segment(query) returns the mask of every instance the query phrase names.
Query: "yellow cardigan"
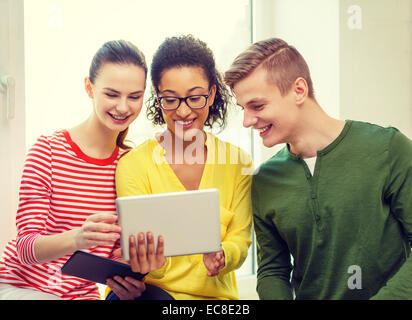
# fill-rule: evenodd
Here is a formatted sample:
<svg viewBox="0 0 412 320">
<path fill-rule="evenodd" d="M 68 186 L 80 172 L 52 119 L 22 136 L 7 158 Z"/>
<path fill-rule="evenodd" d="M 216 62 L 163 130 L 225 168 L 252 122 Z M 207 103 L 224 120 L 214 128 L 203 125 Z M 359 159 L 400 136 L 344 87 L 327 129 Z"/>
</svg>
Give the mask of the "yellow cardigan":
<svg viewBox="0 0 412 320">
<path fill-rule="evenodd" d="M 204 265 L 202 254 L 167 258 L 167 262 L 162 268 L 151 273 L 146 278 L 146 282 L 163 288 L 176 299 L 238 299 L 238 292 L 234 270 L 240 267 L 246 258 L 251 241 L 252 216 L 250 192 L 251 176 L 253 168 L 251 158 L 241 149 L 219 139 L 211 134 L 207 133 L 206 144 L 207 150 L 207 158 L 200 184 L 199 189 L 215 188 L 219 189 L 221 224 L 222 247 L 225 255 L 225 266 L 216 277 L 207 277 L 207 270 Z M 118 164 L 116 174 L 116 188 L 118 197 L 135 195 L 184 191 L 186 190 L 169 165 L 164 157 L 164 150 L 155 139 L 149 139 L 121 158 Z"/>
</svg>

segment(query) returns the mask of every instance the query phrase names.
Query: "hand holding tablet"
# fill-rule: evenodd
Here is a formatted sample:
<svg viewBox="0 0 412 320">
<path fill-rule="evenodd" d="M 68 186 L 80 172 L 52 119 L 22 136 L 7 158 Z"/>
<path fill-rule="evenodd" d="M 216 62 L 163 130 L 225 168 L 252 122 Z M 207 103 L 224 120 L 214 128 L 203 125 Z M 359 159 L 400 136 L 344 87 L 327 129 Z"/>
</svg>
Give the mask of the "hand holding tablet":
<svg viewBox="0 0 412 320">
<path fill-rule="evenodd" d="M 130 277 L 141 281 L 146 274 L 162 267 L 165 262 L 165 258 L 163 254 L 164 250 L 164 243 L 161 237 L 159 239 L 156 252 L 154 249 L 154 238 L 150 231 L 147 234 L 147 251 L 145 237 L 143 233 L 139 233 L 137 245 L 134 235 L 130 237 L 129 250 L 130 260 L 125 263 L 119 262 L 81 251 L 76 251 L 61 269 L 62 273 L 74 276 L 102 284 L 106 284 L 107 279 L 111 279 L 117 276 L 124 278 Z M 113 252 L 116 257 L 122 257 L 121 247 Z M 137 248 L 139 248 L 139 254 L 137 254 Z"/>
<path fill-rule="evenodd" d="M 208 276 L 212 277 L 218 275 L 219 271 L 224 268 L 225 264 L 225 257 L 223 249 L 222 251 L 214 253 L 209 253 L 203 254 L 203 261 L 205 266 L 208 271 Z"/>
<path fill-rule="evenodd" d="M 130 259 L 127 263 L 130 265 L 133 272 L 142 273 L 146 274 L 162 267 L 166 260 L 164 256 L 164 242 L 161 236 L 158 237 L 157 249 L 155 250 L 154 238 L 152 232 L 147 232 L 147 245 L 145 239 L 145 234 L 142 232 L 137 235 L 137 246 L 135 237 L 132 234 L 129 238 L 129 255 Z M 140 297 L 146 288 L 144 282 L 140 281 L 131 277 L 124 277 L 116 276 L 111 279 L 107 279 L 107 284 L 121 300 L 133 300 L 136 298 Z M 114 256 L 122 257 L 122 249 L 120 248 L 114 252 Z"/>
<path fill-rule="evenodd" d="M 133 272 L 146 273 L 156 270 L 160 268 L 164 265 L 165 261 L 164 250 L 164 242 L 163 237 L 159 235 L 156 248 L 153 234 L 151 232 L 147 232 L 146 238 L 147 240 L 147 245 L 145 239 L 145 234 L 142 232 L 140 232 L 137 237 L 137 246 L 136 244 L 136 240 L 134 235 L 130 235 L 129 240 L 129 263 L 131 267 Z M 122 257 L 123 256 L 121 247 L 114 251 L 114 255 L 118 257 Z"/>
</svg>

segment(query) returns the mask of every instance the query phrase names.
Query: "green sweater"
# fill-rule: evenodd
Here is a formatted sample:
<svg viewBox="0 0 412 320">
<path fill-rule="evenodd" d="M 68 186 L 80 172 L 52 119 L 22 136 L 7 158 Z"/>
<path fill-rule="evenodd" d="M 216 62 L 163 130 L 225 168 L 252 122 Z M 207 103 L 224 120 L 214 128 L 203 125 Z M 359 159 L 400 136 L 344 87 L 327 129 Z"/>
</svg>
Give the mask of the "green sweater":
<svg viewBox="0 0 412 320">
<path fill-rule="evenodd" d="M 364 122 L 346 121 L 345 127 L 337 139 L 324 149 L 318 152 L 313 176 L 302 158 L 291 153 L 287 146 L 262 165 L 253 178 L 252 195 L 258 258 L 257 289 L 260 299 L 293 299 L 293 290 L 297 299 L 412 299 L 412 259 L 410 255 L 412 238 L 412 142 L 395 128 L 385 128 Z"/>
</svg>

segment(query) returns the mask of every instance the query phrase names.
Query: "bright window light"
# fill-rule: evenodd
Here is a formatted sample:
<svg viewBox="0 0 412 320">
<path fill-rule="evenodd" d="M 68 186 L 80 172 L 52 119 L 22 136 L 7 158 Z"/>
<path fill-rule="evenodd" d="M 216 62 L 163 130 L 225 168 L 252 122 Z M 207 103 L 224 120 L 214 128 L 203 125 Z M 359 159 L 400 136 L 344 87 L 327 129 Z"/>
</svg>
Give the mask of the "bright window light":
<svg viewBox="0 0 412 320">
<path fill-rule="evenodd" d="M 119 0 L 115 2 L 107 0 L 35 0 L 25 0 L 25 42 L 26 88 L 26 147 L 29 148 L 41 134 L 49 134 L 64 128 L 70 128 L 87 119 L 91 111 L 92 105 L 84 89 L 84 79 L 88 74 L 89 67 L 93 56 L 103 43 L 110 40 L 123 39 L 133 42 L 144 52 L 149 67 L 156 49 L 166 37 L 184 34 L 192 34 L 207 43 L 214 53 L 219 71 L 224 72 L 236 56 L 250 44 L 250 0 L 212 0 L 204 1 L 182 0 L 153 0 L 149 1 Z M 234 103 L 230 108 L 227 128 L 222 132 L 214 132 L 221 138 L 251 152 L 251 131 L 242 127 L 242 113 Z M 145 115 L 146 111 L 144 106 L 139 117 L 130 127 L 128 138 L 138 144 L 163 129 L 159 127 L 154 128 Z M 237 271 L 237 275 L 250 275 L 254 269 L 251 249 L 247 260 L 241 269 Z M 147 85 L 146 99 L 148 98 L 151 87 L 149 74 Z"/>
</svg>

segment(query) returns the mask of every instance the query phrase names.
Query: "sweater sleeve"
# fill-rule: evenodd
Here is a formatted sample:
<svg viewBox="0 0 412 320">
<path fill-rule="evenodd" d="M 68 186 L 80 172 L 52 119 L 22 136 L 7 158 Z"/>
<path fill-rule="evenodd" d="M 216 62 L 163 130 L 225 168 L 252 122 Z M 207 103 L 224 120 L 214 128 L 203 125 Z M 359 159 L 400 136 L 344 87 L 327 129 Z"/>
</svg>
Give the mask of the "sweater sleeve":
<svg viewBox="0 0 412 320">
<path fill-rule="evenodd" d="M 293 299 L 291 285 L 290 281 L 291 269 L 290 253 L 286 243 L 279 234 L 276 227 L 259 208 L 259 194 L 255 179 L 252 184 L 252 197 L 254 225 L 257 242 L 257 261 L 258 265 L 257 276 L 257 292 L 261 300 L 289 300 Z"/>
<path fill-rule="evenodd" d="M 29 151 L 26 157 L 22 175 L 19 193 L 19 204 L 16 218 L 17 236 L 16 244 L 18 257 L 22 264 L 28 265 L 39 263 L 35 256 L 34 245 L 35 240 L 44 232 L 46 219 L 49 213 L 52 184 L 51 148 L 48 139 L 42 136 L 36 142 Z"/>
<path fill-rule="evenodd" d="M 250 188 L 251 184 L 251 176 L 246 169 L 244 173 L 240 173 L 235 188 L 235 194 L 231 210 L 221 207 L 221 215 L 222 219 L 221 223 L 225 224 L 225 219 L 229 218 L 230 222 L 227 226 L 226 232 L 224 238 L 222 238 L 222 246 L 225 256 L 225 266 L 219 273 L 224 274 L 235 270 L 241 266 L 247 257 L 249 247 L 251 243 L 252 223 Z M 252 166 L 252 160 L 248 163 Z"/>
<path fill-rule="evenodd" d="M 406 260 L 400 268 L 386 284 L 378 292 L 372 299 L 412 299 L 412 256 L 410 255 L 412 240 L 412 146 L 412 141 L 398 131 L 395 131 L 389 146 L 388 155 L 389 170 L 390 170 L 385 197 L 390 204 L 391 212 L 398 221 L 404 234 L 405 238 L 409 244 L 405 246 Z"/>
</svg>

